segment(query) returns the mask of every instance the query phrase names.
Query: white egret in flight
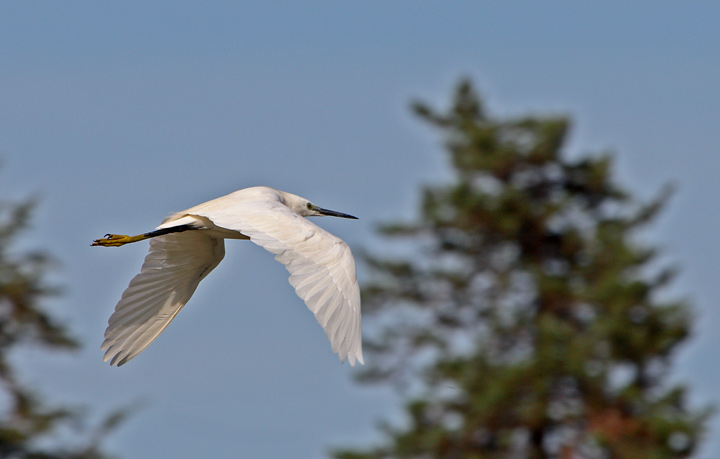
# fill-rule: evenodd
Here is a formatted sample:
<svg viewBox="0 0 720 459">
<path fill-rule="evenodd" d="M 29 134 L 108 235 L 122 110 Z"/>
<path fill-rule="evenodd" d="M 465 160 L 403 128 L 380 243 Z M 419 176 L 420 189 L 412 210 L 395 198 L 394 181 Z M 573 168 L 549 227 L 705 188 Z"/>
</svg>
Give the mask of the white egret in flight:
<svg viewBox="0 0 720 459">
<path fill-rule="evenodd" d="M 93 246 L 115 246 L 150 239 L 150 247 L 140 273 L 132 279 L 109 319 L 101 349 L 105 351 L 104 360 L 120 366 L 137 356 L 162 332 L 192 296 L 200 281 L 218 265 L 224 256 L 224 239 L 248 239 L 274 254 L 290 273 L 289 281 L 323 328 L 342 363 L 347 358 L 353 367 L 356 361 L 363 363 L 361 343 L 361 313 L 360 296 L 353 255 L 345 242 L 302 217 L 326 215 L 354 219 L 353 216 L 321 208 L 301 197 L 267 187 L 254 187 L 241 190 L 171 215 L 154 231 L 135 236 L 109 234 L 92 242 Z"/>
</svg>

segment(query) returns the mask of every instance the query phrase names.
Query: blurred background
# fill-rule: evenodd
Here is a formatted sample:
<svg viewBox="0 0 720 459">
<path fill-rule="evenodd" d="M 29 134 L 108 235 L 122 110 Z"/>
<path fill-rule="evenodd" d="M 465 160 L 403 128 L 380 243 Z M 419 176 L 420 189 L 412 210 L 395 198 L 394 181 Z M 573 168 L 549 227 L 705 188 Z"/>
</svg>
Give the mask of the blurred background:
<svg viewBox="0 0 720 459">
<path fill-rule="evenodd" d="M 324 457 L 331 446 L 365 445 L 381 438 L 375 427 L 378 419 L 402 420 L 400 401 L 390 388 L 355 385 L 351 366 L 339 364 L 319 326 L 286 282 L 286 271 L 258 246 L 229 241 L 225 261 L 203 282 L 184 311 L 149 349 L 119 370 L 104 363 L 99 348 L 109 314 L 146 254 L 146 245 L 136 244 L 115 250 L 89 247 L 90 241 L 106 233 L 137 234 L 155 227 L 168 214 L 248 186 L 266 185 L 304 196 L 321 206 L 359 216 L 360 220 L 325 219 L 317 222 L 358 249 L 379 243 L 374 226 L 389 220 L 411 220 L 417 213 L 420 185 L 448 181 L 449 171 L 439 138 L 413 117 L 408 105 L 417 98 L 444 108 L 460 76 L 472 79 L 491 112 L 499 116 L 546 112 L 570 116 L 574 122 L 567 151 L 571 156 L 600 151 L 615 152 L 617 180 L 641 198 L 650 198 L 668 181 L 679 189 L 647 236 L 682 270 L 672 292 L 692 300 L 697 319 L 692 337 L 675 357 L 671 380 L 688 383 L 693 404 L 717 401 L 720 284 L 717 279 L 719 213 L 717 209 L 720 90 L 720 6 L 714 2 L 604 2 L 600 3 L 460 2 L 113 2 L 56 3 L 28 1 L 0 3 L 0 199 L 14 201 L 36 198 L 38 203 L 29 227 L 13 250 L 45 250 L 60 262 L 48 279 L 63 288 L 62 296 L 47 298 L 42 305 L 67 326 L 83 347 L 76 353 L 50 353 L 32 346 L 12 352 L 22 382 L 36 389 L 52 404 L 86 405 L 91 419 L 130 403 L 142 406 L 103 443 L 117 457 Z M 720 419 L 714 418 L 699 458 L 720 456 Z"/>
</svg>

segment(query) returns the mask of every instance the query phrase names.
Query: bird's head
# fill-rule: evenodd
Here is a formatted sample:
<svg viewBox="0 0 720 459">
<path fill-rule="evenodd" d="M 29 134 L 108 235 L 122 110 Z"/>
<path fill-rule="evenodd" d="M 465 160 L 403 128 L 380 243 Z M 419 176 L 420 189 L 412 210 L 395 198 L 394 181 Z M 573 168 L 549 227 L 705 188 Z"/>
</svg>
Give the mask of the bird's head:
<svg viewBox="0 0 720 459">
<path fill-rule="evenodd" d="M 283 192 L 284 204 L 292 210 L 303 217 L 318 216 L 330 216 L 353 219 L 357 219 L 357 217 L 343 213 L 322 208 L 315 205 L 306 199 L 290 193 Z"/>
</svg>

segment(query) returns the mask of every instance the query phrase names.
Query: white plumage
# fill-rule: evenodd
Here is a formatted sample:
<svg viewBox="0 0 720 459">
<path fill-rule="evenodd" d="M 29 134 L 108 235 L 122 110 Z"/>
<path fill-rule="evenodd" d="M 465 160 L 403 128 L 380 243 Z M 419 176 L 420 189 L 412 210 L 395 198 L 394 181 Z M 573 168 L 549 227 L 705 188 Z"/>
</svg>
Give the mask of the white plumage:
<svg viewBox="0 0 720 459">
<path fill-rule="evenodd" d="M 254 187 L 241 190 L 175 214 L 168 218 L 153 232 L 134 237 L 111 235 L 95 241 L 92 245 L 115 246 L 150 238 L 150 249 L 139 274 L 134 277 L 122 296 L 109 320 L 102 348 L 105 352 L 104 360 L 120 366 L 137 356 L 162 332 L 192 296 L 200 281 L 218 265 L 224 256 L 224 239 L 249 239 L 275 255 L 276 260 L 284 265 L 290 274 L 289 282 L 316 317 L 342 362 L 347 358 L 352 366 L 357 360 L 362 364 L 360 296 L 353 255 L 345 242 L 303 217 L 327 215 L 351 218 L 355 217 L 320 208 L 301 197 L 266 187 Z"/>
</svg>

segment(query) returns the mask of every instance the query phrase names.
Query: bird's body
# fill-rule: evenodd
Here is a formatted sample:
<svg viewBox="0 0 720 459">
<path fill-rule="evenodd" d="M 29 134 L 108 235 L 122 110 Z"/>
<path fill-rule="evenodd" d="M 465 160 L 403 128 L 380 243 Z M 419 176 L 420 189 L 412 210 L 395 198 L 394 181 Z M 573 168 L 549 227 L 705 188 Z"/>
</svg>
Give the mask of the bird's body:
<svg viewBox="0 0 720 459">
<path fill-rule="evenodd" d="M 349 218 L 355 217 L 317 207 L 304 198 L 267 187 L 251 187 L 215 199 L 170 216 L 154 231 L 138 236 L 107 235 L 92 244 L 99 246 L 117 246 L 150 238 L 150 249 L 140 273 L 133 278 L 122 296 L 109 320 L 102 348 L 105 352 L 104 359 L 114 365 L 122 365 L 143 351 L 165 328 L 188 301 L 201 281 L 220 263 L 225 254 L 224 239 L 248 239 L 274 254 L 290 273 L 289 281 L 320 323 L 342 363 L 347 358 L 353 366 L 356 361 L 363 363 L 361 344 L 360 297 L 353 256 L 345 242 L 303 217 L 327 215 Z"/>
</svg>

